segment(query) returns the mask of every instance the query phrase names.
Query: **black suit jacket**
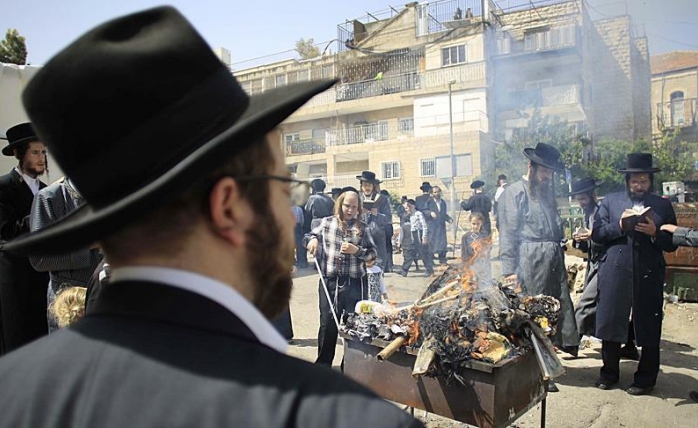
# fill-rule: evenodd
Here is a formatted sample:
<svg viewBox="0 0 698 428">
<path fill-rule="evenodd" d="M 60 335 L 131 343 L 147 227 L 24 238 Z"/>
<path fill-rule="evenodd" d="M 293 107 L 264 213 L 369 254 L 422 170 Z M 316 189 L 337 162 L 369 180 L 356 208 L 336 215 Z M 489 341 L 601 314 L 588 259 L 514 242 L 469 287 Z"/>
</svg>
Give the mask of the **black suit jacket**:
<svg viewBox="0 0 698 428">
<path fill-rule="evenodd" d="M 0 323 L 1 327 L 0 354 L 16 348 L 47 333 L 48 329 L 46 319 L 46 293 L 49 279 L 48 273 L 34 271 L 27 257 L 15 257 L 0 251 Z M 0 177 L 0 242 L 6 242 L 30 231 L 28 218 L 34 196 L 30 189 L 19 174 L 13 169 L 10 173 Z M 40 188 L 47 187 L 42 181 Z"/>
<path fill-rule="evenodd" d="M 89 309 L 86 317 L 74 325 L 0 358 L 0 413 L 5 426 L 135 427 L 293 427 L 422 426 L 406 413 L 333 370 L 281 354 L 261 344 L 237 317 L 215 302 L 193 293 L 161 284 L 130 282 L 116 282 L 105 286 L 100 297 Z"/>
</svg>

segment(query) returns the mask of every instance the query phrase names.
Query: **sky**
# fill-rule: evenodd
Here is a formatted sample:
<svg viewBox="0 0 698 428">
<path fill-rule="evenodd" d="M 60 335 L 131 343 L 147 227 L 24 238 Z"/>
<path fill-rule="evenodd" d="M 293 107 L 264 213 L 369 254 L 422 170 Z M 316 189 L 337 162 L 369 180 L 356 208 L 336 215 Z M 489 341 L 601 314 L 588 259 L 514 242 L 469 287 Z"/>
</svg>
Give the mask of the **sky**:
<svg viewBox="0 0 698 428">
<path fill-rule="evenodd" d="M 299 38 L 313 38 L 322 51 L 337 35 L 337 25 L 348 19 L 364 17 L 369 13 L 388 11 L 390 6 L 401 7 L 409 0 L 283 0 L 250 1 L 246 0 L 170 0 L 169 3 L 179 9 L 194 25 L 213 48 L 223 47 L 231 51 L 233 69 L 241 69 L 255 65 L 294 57 L 293 47 Z M 29 63 L 38 65 L 46 63 L 53 55 L 87 30 L 111 18 L 155 6 L 162 5 L 163 1 L 147 0 L 62 0 L 58 1 L 36 0 L 0 0 L 0 32 L 4 33 L 9 28 L 16 28 L 26 39 Z M 680 50 L 698 50 L 698 0 L 587 0 L 592 18 L 597 19 L 629 13 L 641 34 L 647 34 L 651 54 Z M 500 7 L 505 8 L 525 0 L 496 0 Z M 336 46 L 332 43 L 328 49 L 334 51 Z"/>
</svg>

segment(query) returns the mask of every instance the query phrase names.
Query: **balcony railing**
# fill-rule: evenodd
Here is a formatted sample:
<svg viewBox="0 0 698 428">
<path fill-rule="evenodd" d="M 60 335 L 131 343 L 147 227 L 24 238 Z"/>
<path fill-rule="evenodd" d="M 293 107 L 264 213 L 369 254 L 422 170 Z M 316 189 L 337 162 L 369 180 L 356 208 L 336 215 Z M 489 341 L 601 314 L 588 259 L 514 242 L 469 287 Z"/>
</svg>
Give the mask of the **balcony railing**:
<svg viewBox="0 0 698 428">
<path fill-rule="evenodd" d="M 327 145 L 333 145 L 354 144 L 377 141 L 383 141 L 388 140 L 389 136 L 388 125 L 387 121 L 351 126 L 341 130 L 332 130 L 327 132 Z"/>
<path fill-rule="evenodd" d="M 325 153 L 325 141 L 312 139 L 310 140 L 302 140 L 286 141 L 286 155 L 299 155 L 321 153 Z"/>
<path fill-rule="evenodd" d="M 547 107 L 576 104 L 580 104 L 580 89 L 579 85 L 562 85 L 538 89 L 519 91 L 513 91 L 507 94 L 501 106 L 503 110 L 521 109 L 537 107 Z"/>
<path fill-rule="evenodd" d="M 658 128 L 662 129 L 695 126 L 698 124 L 696 111 L 697 103 L 697 98 L 690 98 L 688 99 L 680 99 L 669 102 L 661 103 L 657 103 L 657 114 Z"/>
</svg>

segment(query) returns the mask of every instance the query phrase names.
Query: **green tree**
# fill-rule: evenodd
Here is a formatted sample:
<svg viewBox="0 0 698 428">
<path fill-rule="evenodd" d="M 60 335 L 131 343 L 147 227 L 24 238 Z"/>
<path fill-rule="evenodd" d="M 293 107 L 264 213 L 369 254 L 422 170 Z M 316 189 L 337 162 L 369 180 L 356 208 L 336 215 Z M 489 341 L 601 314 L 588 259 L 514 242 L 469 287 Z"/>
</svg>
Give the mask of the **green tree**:
<svg viewBox="0 0 698 428">
<path fill-rule="evenodd" d="M 26 65 L 27 51 L 25 38 L 19 34 L 16 29 L 8 29 L 6 33 L 5 39 L 0 41 L 0 62 L 22 65 Z"/>
<path fill-rule="evenodd" d="M 302 60 L 303 59 L 307 59 L 314 58 L 320 56 L 320 51 L 318 47 L 314 43 L 314 38 L 305 39 L 301 38 L 296 43 L 295 48 Z"/>
</svg>

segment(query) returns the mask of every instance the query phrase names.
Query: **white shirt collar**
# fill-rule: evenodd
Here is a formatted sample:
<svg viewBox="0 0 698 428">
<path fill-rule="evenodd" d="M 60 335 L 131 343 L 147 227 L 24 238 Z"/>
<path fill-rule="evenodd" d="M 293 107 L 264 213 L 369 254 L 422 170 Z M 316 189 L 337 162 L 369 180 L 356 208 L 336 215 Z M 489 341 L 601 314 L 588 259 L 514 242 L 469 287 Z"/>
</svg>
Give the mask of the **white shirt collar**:
<svg viewBox="0 0 698 428">
<path fill-rule="evenodd" d="M 188 271 L 170 268 L 150 266 L 132 266 L 114 269 L 111 274 L 110 281 L 148 281 L 183 289 L 205 297 L 221 305 L 237 316 L 250 330 L 260 342 L 282 353 L 287 353 L 287 343 L 284 339 L 264 316 L 245 298 L 236 290 L 228 285 L 212 278 Z"/>
<path fill-rule="evenodd" d="M 23 179 L 26 184 L 27 184 L 34 195 L 38 194 L 39 188 L 39 184 L 40 180 L 37 178 L 32 177 L 26 174 L 18 168 L 16 166 L 15 169 L 18 173 Z"/>
</svg>

